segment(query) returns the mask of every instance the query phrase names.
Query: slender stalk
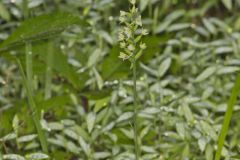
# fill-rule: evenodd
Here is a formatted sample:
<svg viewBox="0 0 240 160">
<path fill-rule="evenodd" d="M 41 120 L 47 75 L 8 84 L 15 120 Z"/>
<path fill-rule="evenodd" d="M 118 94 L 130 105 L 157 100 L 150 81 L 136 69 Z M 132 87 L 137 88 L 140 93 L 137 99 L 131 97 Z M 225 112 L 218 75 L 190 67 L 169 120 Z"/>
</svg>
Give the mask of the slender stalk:
<svg viewBox="0 0 240 160">
<path fill-rule="evenodd" d="M 33 121 L 37 131 L 39 140 L 42 148 L 43 152 L 48 153 L 47 142 L 45 135 L 41 127 L 40 122 L 40 113 L 37 107 L 33 97 L 33 87 L 32 80 L 33 76 L 32 63 L 32 46 L 30 42 L 26 42 L 25 47 L 25 53 L 26 71 L 26 77 L 23 68 L 20 61 L 17 59 L 24 82 L 24 87 L 26 88 L 29 106 L 33 114 L 32 115 Z M 27 19 L 29 17 L 28 0 L 23 0 L 22 6 L 22 10 L 24 18 L 25 19 Z"/>
<path fill-rule="evenodd" d="M 51 41 L 49 41 L 48 46 L 47 61 L 46 73 L 45 78 L 45 99 L 47 99 L 51 97 L 51 87 L 52 71 L 53 55 L 53 42 Z"/>
<path fill-rule="evenodd" d="M 238 75 L 235 82 L 234 87 L 233 87 L 231 95 L 228 101 L 227 109 L 225 114 L 224 119 L 218 141 L 218 146 L 217 151 L 215 156 L 215 160 L 220 160 L 223 146 L 225 141 L 226 136 L 228 132 L 229 126 L 231 119 L 235 103 L 236 103 L 238 94 L 239 94 L 240 90 L 240 74 L 238 74 Z"/>
<path fill-rule="evenodd" d="M 30 108 L 34 114 L 32 116 L 35 126 L 37 130 L 38 135 L 42 149 L 45 153 L 48 153 L 47 142 L 46 138 L 40 124 L 40 113 L 37 107 L 33 97 L 32 78 L 32 48 L 31 43 L 26 42 L 26 77 L 25 75 L 22 67 L 20 62 L 19 61 L 20 67 L 20 69 L 24 80 L 24 84 L 27 91 L 28 100 Z"/>
<path fill-rule="evenodd" d="M 134 138 L 135 148 L 135 152 L 136 160 L 139 160 L 140 154 L 139 142 L 138 135 L 138 126 L 137 119 L 138 111 L 137 96 L 137 85 L 136 83 L 137 79 L 137 75 L 136 70 L 137 72 L 136 65 L 136 59 L 134 58 L 132 63 L 133 67 L 133 79 L 134 87 L 133 85 L 134 99 Z"/>
</svg>

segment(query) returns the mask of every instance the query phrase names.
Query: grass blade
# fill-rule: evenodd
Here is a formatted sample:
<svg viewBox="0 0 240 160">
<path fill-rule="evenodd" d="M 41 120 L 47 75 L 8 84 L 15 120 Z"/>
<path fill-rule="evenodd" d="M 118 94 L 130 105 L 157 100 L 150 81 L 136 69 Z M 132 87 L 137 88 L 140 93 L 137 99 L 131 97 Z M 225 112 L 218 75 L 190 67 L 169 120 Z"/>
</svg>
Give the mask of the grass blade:
<svg viewBox="0 0 240 160">
<path fill-rule="evenodd" d="M 49 39 L 48 46 L 47 61 L 46 73 L 45 78 L 45 99 L 49 99 L 51 96 L 51 87 L 52 71 L 53 55 L 54 55 L 53 52 L 53 45 L 54 45 L 52 41 L 50 40 Z"/>
<path fill-rule="evenodd" d="M 238 75 L 235 82 L 234 87 L 233 87 L 231 95 L 228 101 L 227 110 L 225 114 L 224 119 L 218 141 L 218 146 L 217 151 L 215 156 L 215 160 L 220 160 L 221 156 L 222 150 L 226 136 L 228 132 L 230 121 L 231 119 L 234 106 L 237 100 L 237 97 L 240 91 L 240 74 L 238 74 Z"/>
<path fill-rule="evenodd" d="M 48 153 L 47 141 L 44 133 L 41 127 L 40 122 L 40 113 L 37 107 L 33 97 L 32 87 L 31 80 L 32 71 L 31 64 L 32 66 L 31 54 L 28 53 L 31 53 L 31 44 L 26 44 L 26 67 L 27 75 L 26 77 L 22 66 L 20 61 L 17 59 L 18 64 L 23 78 L 24 86 L 26 88 L 29 105 L 32 112 L 33 113 L 32 116 L 34 123 L 35 126 L 37 130 L 38 136 L 43 152 Z"/>
</svg>

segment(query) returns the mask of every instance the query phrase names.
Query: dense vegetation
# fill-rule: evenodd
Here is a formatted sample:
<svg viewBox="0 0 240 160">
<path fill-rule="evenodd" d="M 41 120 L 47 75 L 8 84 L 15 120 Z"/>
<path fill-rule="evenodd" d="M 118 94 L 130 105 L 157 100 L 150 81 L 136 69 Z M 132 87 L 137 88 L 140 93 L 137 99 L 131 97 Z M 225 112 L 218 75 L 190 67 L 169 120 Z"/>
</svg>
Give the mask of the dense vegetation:
<svg viewBox="0 0 240 160">
<path fill-rule="evenodd" d="M 209 0 L 205 1 L 191 0 L 140 0 L 136 2 L 139 9 L 138 13 L 142 15 L 142 26 L 148 30 L 143 33 L 140 49 L 144 49 L 138 59 L 133 61 L 124 55 L 119 55 L 123 50 L 119 41 L 119 31 L 123 27 L 119 20 L 120 11 L 128 11 L 131 6 L 129 0 L 1 0 L 0 5 L 0 159 L 21 160 L 27 159 L 76 160 L 96 159 L 121 160 L 134 160 L 136 147 L 136 132 L 139 140 L 139 156 L 144 160 L 220 160 L 220 154 L 224 160 L 240 159 L 240 112 L 240 103 L 237 98 L 240 87 L 240 77 L 238 73 L 240 69 L 240 19 L 239 14 L 240 0 Z M 136 68 L 136 93 L 134 82 L 132 68 Z"/>
</svg>

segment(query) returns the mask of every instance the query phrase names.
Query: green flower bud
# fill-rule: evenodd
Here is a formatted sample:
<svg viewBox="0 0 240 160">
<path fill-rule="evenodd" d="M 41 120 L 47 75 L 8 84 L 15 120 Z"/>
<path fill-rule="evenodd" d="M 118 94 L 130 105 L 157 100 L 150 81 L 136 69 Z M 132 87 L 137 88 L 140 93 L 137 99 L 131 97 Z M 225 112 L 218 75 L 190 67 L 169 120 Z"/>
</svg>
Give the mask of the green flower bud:
<svg viewBox="0 0 240 160">
<path fill-rule="evenodd" d="M 124 52 L 120 52 L 119 58 L 124 59 L 122 60 L 132 59 L 130 60 L 137 59 L 143 54 L 143 50 L 147 48 L 146 44 L 141 42 L 141 40 L 143 36 L 148 34 L 148 32 L 147 30 L 142 28 L 142 19 L 140 13 L 138 12 L 138 8 L 136 8 L 135 3 L 136 5 L 136 0 L 129 0 L 132 5 L 132 9 L 131 7 L 129 11 L 130 12 L 120 11 L 120 22 L 124 24 L 123 25 L 120 30 L 118 36 L 120 47 Z M 140 30 L 140 34 L 139 32 Z"/>
<path fill-rule="evenodd" d="M 123 11 L 120 11 L 120 16 L 122 17 L 127 16 L 127 12 Z"/>
<path fill-rule="evenodd" d="M 145 43 L 141 43 L 140 46 L 141 49 L 143 50 L 147 48 L 146 44 Z"/>
<path fill-rule="evenodd" d="M 142 24 L 141 15 L 139 15 L 136 19 L 136 23 L 138 26 L 142 26 Z"/>
<path fill-rule="evenodd" d="M 125 37 L 124 36 L 121 32 L 119 32 L 118 39 L 119 41 L 123 41 Z"/>
<path fill-rule="evenodd" d="M 119 58 L 123 60 L 123 61 L 128 59 L 130 57 L 128 55 L 122 52 L 120 52 Z"/>
<path fill-rule="evenodd" d="M 124 42 L 120 42 L 120 48 L 125 48 L 126 47 L 126 43 Z"/>
</svg>

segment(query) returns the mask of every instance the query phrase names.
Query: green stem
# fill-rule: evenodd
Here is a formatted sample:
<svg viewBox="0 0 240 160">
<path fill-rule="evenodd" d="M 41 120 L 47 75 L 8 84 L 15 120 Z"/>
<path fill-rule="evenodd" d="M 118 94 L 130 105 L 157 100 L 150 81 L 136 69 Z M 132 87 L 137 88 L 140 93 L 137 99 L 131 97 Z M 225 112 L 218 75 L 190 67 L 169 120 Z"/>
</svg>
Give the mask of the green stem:
<svg viewBox="0 0 240 160">
<path fill-rule="evenodd" d="M 47 61 L 46 73 L 45 78 L 45 99 L 47 99 L 51 97 L 51 87 L 52 71 L 53 55 L 53 42 L 51 41 L 49 41 L 48 46 Z"/>
<path fill-rule="evenodd" d="M 35 126 L 37 130 L 38 135 L 42 149 L 45 153 L 48 153 L 47 142 L 46 138 L 40 124 L 40 113 L 37 107 L 33 97 L 32 78 L 32 47 L 31 43 L 26 43 L 26 78 L 23 69 L 20 62 L 19 61 L 20 67 L 20 68 L 22 75 L 24 79 L 24 84 L 27 91 L 28 100 L 30 108 L 34 114 L 32 116 Z"/>
<path fill-rule="evenodd" d="M 137 72 L 136 65 L 136 61 L 135 57 L 132 64 L 133 66 L 133 79 L 134 87 L 133 85 L 134 99 L 134 138 L 135 148 L 135 152 L 136 160 L 139 160 L 140 155 L 140 151 L 138 137 L 138 128 L 137 117 L 138 111 L 137 96 L 137 85 L 136 83 L 137 79 L 136 70 Z"/>
<path fill-rule="evenodd" d="M 224 118 L 224 119 L 218 141 L 218 146 L 217 151 L 215 156 L 215 160 L 220 160 L 223 146 L 225 141 L 226 136 L 228 132 L 229 126 L 231 119 L 235 103 L 236 103 L 238 95 L 240 91 L 240 74 L 238 74 L 238 75 L 235 82 L 234 87 L 233 87 L 231 95 L 228 101 L 227 108 Z"/>
</svg>

